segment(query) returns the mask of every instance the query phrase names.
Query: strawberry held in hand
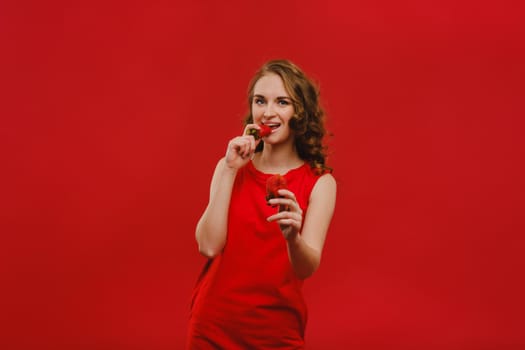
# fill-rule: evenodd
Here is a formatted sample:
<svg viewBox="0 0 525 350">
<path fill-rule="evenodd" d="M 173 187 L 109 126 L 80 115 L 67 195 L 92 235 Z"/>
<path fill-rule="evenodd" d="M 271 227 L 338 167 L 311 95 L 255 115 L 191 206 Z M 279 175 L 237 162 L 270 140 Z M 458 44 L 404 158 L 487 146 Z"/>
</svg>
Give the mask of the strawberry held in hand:
<svg viewBox="0 0 525 350">
<path fill-rule="evenodd" d="M 288 189 L 287 184 L 285 177 L 279 174 L 277 174 L 268 178 L 266 184 L 266 188 L 267 192 L 266 199 L 268 201 L 274 198 L 285 198 L 279 194 L 277 190 L 284 189 Z M 279 212 L 284 211 L 288 209 L 285 205 L 279 205 Z"/>
<path fill-rule="evenodd" d="M 255 140 L 257 140 L 270 134 L 271 134 L 272 130 L 269 126 L 262 124 L 264 125 L 259 125 L 260 129 L 252 128 L 247 131 L 247 134 L 250 135 L 254 136 Z"/>
</svg>

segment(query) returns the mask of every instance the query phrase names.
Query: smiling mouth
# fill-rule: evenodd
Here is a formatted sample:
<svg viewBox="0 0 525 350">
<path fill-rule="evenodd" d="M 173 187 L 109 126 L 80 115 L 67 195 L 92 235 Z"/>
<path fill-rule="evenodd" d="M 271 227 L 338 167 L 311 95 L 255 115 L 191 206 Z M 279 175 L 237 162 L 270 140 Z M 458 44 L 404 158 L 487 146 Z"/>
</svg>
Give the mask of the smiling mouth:
<svg viewBox="0 0 525 350">
<path fill-rule="evenodd" d="M 278 123 L 270 123 L 266 124 L 263 124 L 269 127 L 273 130 L 274 130 L 280 127 L 282 125 Z"/>
</svg>

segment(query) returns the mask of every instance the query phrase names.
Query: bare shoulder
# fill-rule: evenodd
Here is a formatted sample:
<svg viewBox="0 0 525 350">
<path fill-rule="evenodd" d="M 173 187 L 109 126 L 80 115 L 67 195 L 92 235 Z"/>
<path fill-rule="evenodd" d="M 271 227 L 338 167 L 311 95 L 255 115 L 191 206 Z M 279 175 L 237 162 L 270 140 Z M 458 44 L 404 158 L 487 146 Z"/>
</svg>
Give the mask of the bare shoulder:
<svg viewBox="0 0 525 350">
<path fill-rule="evenodd" d="M 323 247 L 327 232 L 335 209 L 336 197 L 336 182 L 334 177 L 330 174 L 325 174 L 318 178 L 311 192 L 302 232 L 302 236 L 309 246 L 313 248 L 321 254 Z"/>
<path fill-rule="evenodd" d="M 335 196 L 337 189 L 337 184 L 335 179 L 333 175 L 328 173 L 319 177 L 314 186 L 311 195 L 311 199 L 318 197 L 323 197 L 327 196 L 328 197 Z"/>
<path fill-rule="evenodd" d="M 319 177 L 314 186 L 310 195 L 309 202 L 309 208 L 314 210 L 324 212 L 331 216 L 334 209 L 336 200 L 337 184 L 335 179 L 332 174 L 328 173 Z"/>
</svg>

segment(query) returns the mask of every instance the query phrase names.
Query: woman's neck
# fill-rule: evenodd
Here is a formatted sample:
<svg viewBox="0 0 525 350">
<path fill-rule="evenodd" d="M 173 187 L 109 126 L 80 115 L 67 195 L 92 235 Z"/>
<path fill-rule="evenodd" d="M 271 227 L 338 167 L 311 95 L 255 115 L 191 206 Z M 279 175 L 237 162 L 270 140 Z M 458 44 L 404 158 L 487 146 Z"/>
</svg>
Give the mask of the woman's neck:
<svg viewBox="0 0 525 350">
<path fill-rule="evenodd" d="M 294 147 L 279 147 L 279 145 L 273 145 L 265 144 L 262 152 L 256 154 L 253 160 L 253 162 L 256 168 L 265 173 L 284 174 L 290 170 L 301 166 L 304 162 L 298 155 Z"/>
</svg>

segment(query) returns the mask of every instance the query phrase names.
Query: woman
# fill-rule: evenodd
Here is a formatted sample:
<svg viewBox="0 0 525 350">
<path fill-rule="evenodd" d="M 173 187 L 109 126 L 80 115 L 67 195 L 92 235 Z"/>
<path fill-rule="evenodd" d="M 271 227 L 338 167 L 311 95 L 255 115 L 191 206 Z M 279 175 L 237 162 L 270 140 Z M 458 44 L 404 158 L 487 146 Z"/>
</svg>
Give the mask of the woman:
<svg viewBox="0 0 525 350">
<path fill-rule="evenodd" d="M 312 275 L 319 265 L 327 231 L 334 211 L 336 196 L 336 182 L 325 162 L 325 148 L 322 142 L 325 132 L 323 111 L 319 104 L 317 89 L 297 66 L 287 60 L 275 60 L 267 63 L 258 71 L 249 86 L 249 100 L 250 112 L 245 121 L 245 132 L 229 141 L 225 157 L 218 161 L 211 183 L 209 203 L 197 225 L 196 238 L 200 252 L 209 259 L 197 282 L 193 295 L 187 349 L 303 349 L 307 314 L 301 290 L 303 280 Z M 277 198 L 266 200 L 266 181 L 274 174 L 284 175 L 288 189 L 279 189 Z M 251 129 L 261 130 L 268 127 L 272 129 L 269 135 L 259 138 L 249 134 Z M 281 211 L 276 206 L 287 209 Z"/>
</svg>

